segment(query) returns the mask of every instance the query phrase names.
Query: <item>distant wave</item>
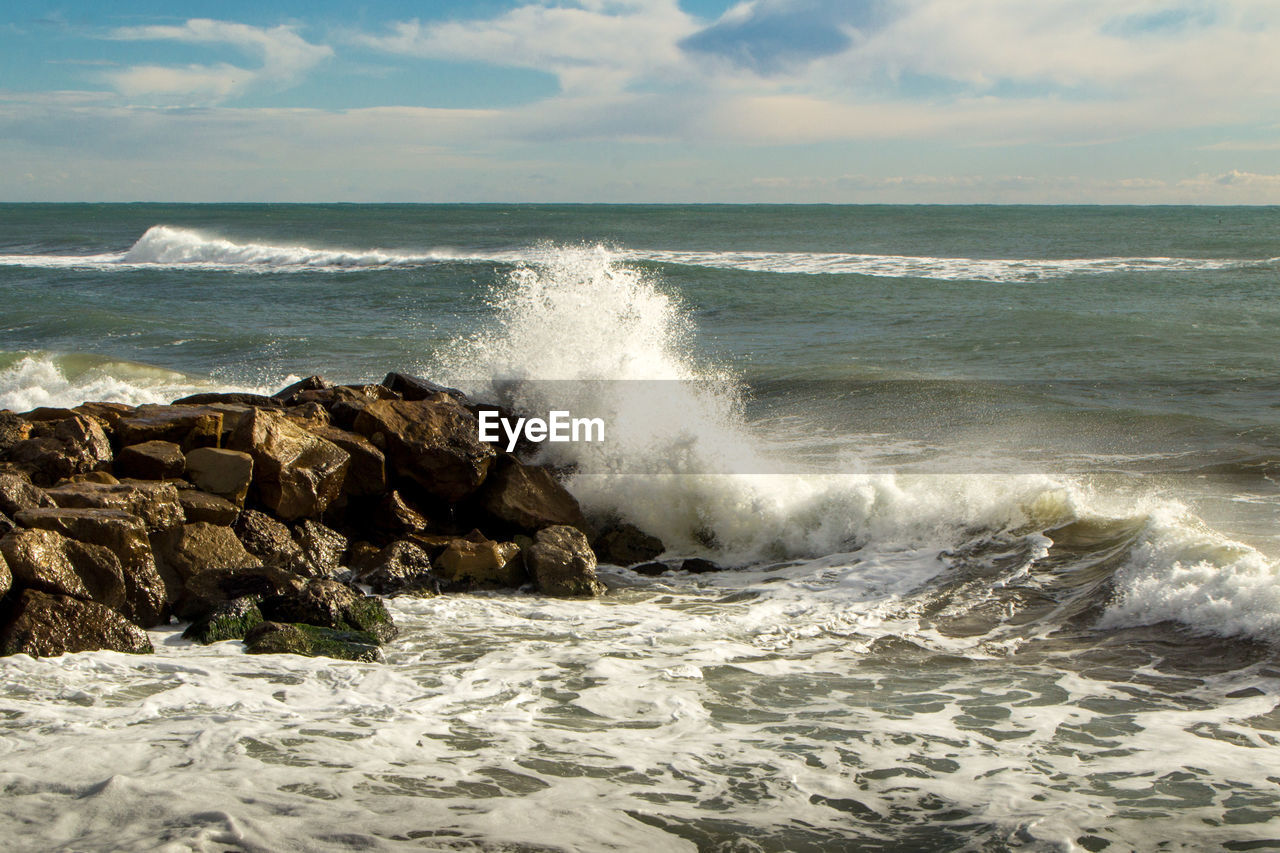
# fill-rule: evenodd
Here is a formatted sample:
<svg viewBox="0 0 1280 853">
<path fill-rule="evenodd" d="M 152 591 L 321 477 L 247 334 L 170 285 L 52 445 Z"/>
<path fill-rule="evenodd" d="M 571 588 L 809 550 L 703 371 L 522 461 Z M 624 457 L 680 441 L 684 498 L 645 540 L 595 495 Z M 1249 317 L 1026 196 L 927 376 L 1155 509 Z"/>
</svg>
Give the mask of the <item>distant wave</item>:
<svg viewBox="0 0 1280 853">
<path fill-rule="evenodd" d="M 1179 271 L 1206 271 L 1247 268 L 1269 268 L 1280 262 L 1280 258 L 1261 260 L 1205 259 L 1157 257 L 1145 258 L 1043 259 L 983 259 L 841 253 L 648 251 L 623 253 L 624 258 L 670 264 L 775 273 L 826 274 L 852 274 L 872 276 L 1003 282 L 1062 278 L 1068 275 Z"/>
<path fill-rule="evenodd" d="M 780 274 L 848 274 L 881 277 L 994 282 L 1032 282 L 1069 276 L 1143 272 L 1186 272 L 1240 269 L 1271 269 L 1280 264 L 1280 258 L 1252 260 L 1154 257 L 1136 258 L 1121 257 L 1074 259 L 989 259 L 845 253 L 599 249 L 613 259 L 625 262 L 653 263 Z M 540 246 L 476 253 L 457 253 L 439 249 L 416 252 L 400 252 L 377 249 L 333 249 L 234 241 L 186 228 L 158 225 L 151 227 L 126 252 L 79 255 L 39 254 L 0 254 L 0 265 L 71 269 L 108 270 L 161 268 L 263 273 L 320 272 L 400 268 L 441 263 L 542 263 L 556 256 L 562 247 Z"/>
</svg>

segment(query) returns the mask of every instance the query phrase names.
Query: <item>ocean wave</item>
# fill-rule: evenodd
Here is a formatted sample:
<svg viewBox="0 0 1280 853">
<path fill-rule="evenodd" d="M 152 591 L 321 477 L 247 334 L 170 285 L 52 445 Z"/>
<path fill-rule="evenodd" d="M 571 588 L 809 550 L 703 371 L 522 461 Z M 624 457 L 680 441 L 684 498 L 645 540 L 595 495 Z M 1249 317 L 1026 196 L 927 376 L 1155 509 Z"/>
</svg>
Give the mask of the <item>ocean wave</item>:
<svg viewBox="0 0 1280 853">
<path fill-rule="evenodd" d="M 1274 560 L 1205 528 L 1186 508 L 1167 498 L 1101 494 L 1069 477 L 1046 473 L 909 473 L 830 467 L 827 473 L 799 474 L 786 458 L 788 444 L 771 440 L 745 419 L 741 387 L 728 371 L 695 355 L 691 313 L 657 276 L 623 263 L 605 250 L 565 249 L 547 254 L 541 264 L 516 267 L 490 296 L 494 319 L 472 337 L 453 344 L 430 370 L 448 383 L 533 413 L 559 407 L 603 417 L 611 430 L 608 443 L 547 445 L 545 461 L 574 467 L 569 487 L 589 510 L 626 516 L 679 552 L 706 553 L 729 565 L 858 553 L 858 558 L 924 548 L 940 555 L 979 534 L 1017 531 L 1037 536 L 1080 520 L 1114 520 L 1142 531 L 1124 553 L 1105 617 L 1112 626 L 1174 620 L 1200 632 L 1280 640 L 1280 574 Z M 1022 569 L 1034 570 L 1034 556 Z"/>
<path fill-rule="evenodd" d="M 5 360 L 11 362 L 0 371 L 0 408 L 20 412 L 40 407 L 73 407 L 88 401 L 108 401 L 135 405 L 163 403 L 195 393 L 230 390 L 260 390 L 232 386 L 209 379 L 202 379 L 151 365 L 86 355 L 37 352 L 9 355 Z"/>
<path fill-rule="evenodd" d="M 376 249 L 340 249 L 235 241 L 193 229 L 158 224 L 150 228 L 125 252 L 76 255 L 53 254 L 1 254 L 0 265 L 84 270 L 192 269 L 238 272 L 338 272 L 354 270 L 395 269 L 441 263 L 542 264 L 554 259 L 562 249 L 548 244 L 470 253 L 435 249 L 417 252 Z M 846 253 L 715 251 L 689 251 L 619 248 L 609 252 L 619 262 L 650 263 L 780 274 L 843 275 L 983 282 L 1032 282 L 1076 275 L 1209 271 L 1276 268 L 1280 258 L 1254 260 L 1156 257 L 1116 257 L 1073 259 L 991 259 Z"/>
</svg>

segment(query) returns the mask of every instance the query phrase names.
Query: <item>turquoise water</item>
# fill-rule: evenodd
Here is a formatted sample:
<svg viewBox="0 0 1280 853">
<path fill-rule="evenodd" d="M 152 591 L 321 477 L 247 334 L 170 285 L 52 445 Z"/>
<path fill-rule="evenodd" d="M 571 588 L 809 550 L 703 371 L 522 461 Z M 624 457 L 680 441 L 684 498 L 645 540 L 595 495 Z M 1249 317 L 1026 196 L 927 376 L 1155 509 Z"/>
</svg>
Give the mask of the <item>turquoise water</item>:
<svg viewBox="0 0 1280 853">
<path fill-rule="evenodd" d="M 672 556 L 710 556 L 736 571 L 652 579 L 606 566 L 611 595 L 592 604 L 555 604 L 524 593 L 394 602 L 404 633 L 381 666 L 242 657 L 234 643 L 199 649 L 162 630 L 152 660 L 105 654 L 0 662 L 1 825 L 42 849 L 401 849 L 931 850 L 1274 849 L 1280 846 L 1276 768 L 1280 693 L 1280 209 L 1044 207 L 1 205 L 0 226 L 0 406 L 18 410 L 101 398 L 154 403 L 205 388 L 275 388 L 304 373 L 353 382 L 409 369 L 535 410 L 561 405 L 608 415 L 612 439 L 601 448 L 565 448 L 571 488 L 589 510 L 619 512 L 665 540 Z"/>
</svg>

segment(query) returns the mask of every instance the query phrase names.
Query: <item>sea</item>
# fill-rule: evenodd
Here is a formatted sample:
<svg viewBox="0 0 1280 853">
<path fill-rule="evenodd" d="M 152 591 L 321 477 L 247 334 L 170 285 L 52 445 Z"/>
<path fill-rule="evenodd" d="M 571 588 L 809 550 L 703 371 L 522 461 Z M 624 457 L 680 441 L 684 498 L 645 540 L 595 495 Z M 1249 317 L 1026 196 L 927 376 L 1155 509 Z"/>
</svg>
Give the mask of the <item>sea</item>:
<svg viewBox="0 0 1280 853">
<path fill-rule="evenodd" d="M 1280 850 L 1280 207 L 371 205 L 0 205 L 0 407 L 17 411 L 96 400 L 159 403 L 202 390 L 269 390 L 314 373 L 336 382 L 371 382 L 396 369 L 534 412 L 563 409 L 604 419 L 607 441 L 543 446 L 588 512 L 627 519 L 667 544 L 666 559 L 709 558 L 725 571 L 650 575 L 604 565 L 605 597 L 554 601 L 525 590 L 389 600 L 401 632 L 380 664 L 244 654 L 238 642 L 193 646 L 175 625 L 151 631 L 157 654 L 0 658 L 0 829 L 7 849 L 101 851 L 1169 851 Z"/>
</svg>

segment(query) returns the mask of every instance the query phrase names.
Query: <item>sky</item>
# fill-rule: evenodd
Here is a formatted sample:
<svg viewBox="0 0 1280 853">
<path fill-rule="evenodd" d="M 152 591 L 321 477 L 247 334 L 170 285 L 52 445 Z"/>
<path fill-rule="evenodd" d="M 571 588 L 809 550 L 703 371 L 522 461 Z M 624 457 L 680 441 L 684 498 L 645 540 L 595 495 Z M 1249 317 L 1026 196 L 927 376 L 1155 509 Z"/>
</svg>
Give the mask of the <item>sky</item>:
<svg viewBox="0 0 1280 853">
<path fill-rule="evenodd" d="M 0 9 L 0 201 L 577 202 L 1280 204 L 1280 0 L 401 0 L 184 3 L 172 0 L 61 3 L 15 2 Z"/>
</svg>

